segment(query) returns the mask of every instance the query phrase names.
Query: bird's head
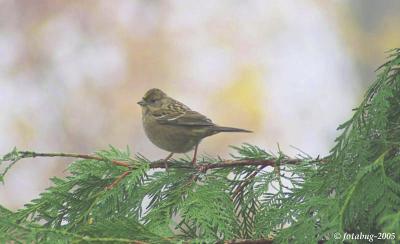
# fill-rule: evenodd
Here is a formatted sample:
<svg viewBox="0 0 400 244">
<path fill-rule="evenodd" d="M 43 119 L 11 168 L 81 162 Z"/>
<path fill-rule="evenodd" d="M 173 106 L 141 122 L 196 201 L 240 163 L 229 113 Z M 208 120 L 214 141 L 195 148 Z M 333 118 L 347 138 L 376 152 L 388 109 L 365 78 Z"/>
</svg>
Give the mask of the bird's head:
<svg viewBox="0 0 400 244">
<path fill-rule="evenodd" d="M 141 101 L 138 102 L 138 103 L 142 108 L 152 110 L 162 107 L 163 101 L 164 100 L 168 97 L 167 96 L 164 92 L 159 89 L 155 88 L 154 88 L 147 91 Z"/>
</svg>

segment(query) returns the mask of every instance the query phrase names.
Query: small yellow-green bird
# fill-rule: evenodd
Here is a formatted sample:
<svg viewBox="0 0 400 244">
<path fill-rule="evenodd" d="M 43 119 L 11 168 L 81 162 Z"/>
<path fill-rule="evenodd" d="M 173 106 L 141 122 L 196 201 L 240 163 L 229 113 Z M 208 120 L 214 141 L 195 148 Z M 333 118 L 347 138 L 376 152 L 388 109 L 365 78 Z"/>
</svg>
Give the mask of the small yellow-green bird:
<svg viewBox="0 0 400 244">
<path fill-rule="evenodd" d="M 222 132 L 252 132 L 244 129 L 220 126 L 215 124 L 207 117 L 191 109 L 182 103 L 168 96 L 159 89 L 153 88 L 146 92 L 142 100 L 138 102 L 142 109 L 142 120 L 144 129 L 147 136 L 153 144 L 162 149 L 170 152 L 165 162 L 172 157 L 173 153 L 185 153 L 194 149 L 194 154 L 192 164 L 196 166 L 196 157 L 198 145 L 203 138 Z"/>
</svg>

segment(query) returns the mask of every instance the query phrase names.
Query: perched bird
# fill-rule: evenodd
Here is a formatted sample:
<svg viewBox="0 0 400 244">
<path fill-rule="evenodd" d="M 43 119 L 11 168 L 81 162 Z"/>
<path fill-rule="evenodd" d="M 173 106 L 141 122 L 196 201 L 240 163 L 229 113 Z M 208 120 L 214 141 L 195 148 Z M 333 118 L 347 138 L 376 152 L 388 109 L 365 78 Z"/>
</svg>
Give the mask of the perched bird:
<svg viewBox="0 0 400 244">
<path fill-rule="evenodd" d="M 147 136 L 153 144 L 166 151 L 170 152 L 165 162 L 172 157 L 173 153 L 185 153 L 194 149 L 194 154 L 192 164 L 196 166 L 196 157 L 198 145 L 203 138 L 222 132 L 252 132 L 244 129 L 220 126 L 215 124 L 207 117 L 191 109 L 182 103 L 168 96 L 159 89 L 153 88 L 146 92 L 142 100 L 138 102 L 142 109 L 142 120 L 144 129 Z"/>
</svg>

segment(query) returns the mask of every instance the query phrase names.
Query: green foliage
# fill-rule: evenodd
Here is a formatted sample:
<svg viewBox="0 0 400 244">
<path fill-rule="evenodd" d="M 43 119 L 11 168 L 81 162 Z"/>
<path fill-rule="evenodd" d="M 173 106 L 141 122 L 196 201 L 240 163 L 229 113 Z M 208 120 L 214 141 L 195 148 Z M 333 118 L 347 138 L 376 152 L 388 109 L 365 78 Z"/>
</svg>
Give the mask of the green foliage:
<svg viewBox="0 0 400 244">
<path fill-rule="evenodd" d="M 297 208 L 297 217 L 296 223 L 282 231 L 278 237 L 280 241 L 297 240 L 304 240 L 304 233 L 312 233 L 316 239 L 331 239 L 334 233 L 366 233 L 378 235 L 383 232 L 395 233 L 396 237 L 400 237 L 399 221 L 400 201 L 400 155 L 399 151 L 400 139 L 400 49 L 396 49 L 389 55 L 390 60 L 381 67 L 377 79 L 368 91 L 362 104 L 356 109 L 352 118 L 338 128 L 344 132 L 336 139 L 336 144 L 326 159 L 327 163 L 321 164 L 318 169 L 316 174 L 304 180 L 302 187 L 294 189 L 292 196 L 299 196 L 292 199 L 291 203 L 284 203 L 285 208 L 291 204 L 299 204 L 305 208 Z M 315 228 L 303 229 L 311 219 Z"/>
<path fill-rule="evenodd" d="M 97 153 L 95 157 L 76 160 L 67 168 L 71 175 L 63 179 L 52 178 L 53 186 L 19 210 L 13 213 L 0 205 L 0 242 L 23 243 L 103 243 L 214 243 L 220 240 L 247 239 L 268 239 L 272 237 L 277 243 L 314 243 L 323 240 L 333 243 L 339 242 L 333 238 L 333 233 L 395 233 L 396 237 L 400 236 L 400 49 L 395 49 L 390 54 L 389 61 L 382 66 L 375 82 L 367 92 L 364 100 L 355 112 L 352 118 L 338 128 L 342 131 L 329 155 L 322 159 L 314 159 L 302 152 L 295 161 L 280 151 L 275 155 L 250 144 L 234 147 L 236 152 L 232 156 L 234 160 L 256 162 L 261 160 L 274 162 L 274 166 L 268 165 L 249 165 L 216 168 L 203 172 L 191 166 L 189 158 L 174 160 L 168 171 L 153 169 L 149 160 L 140 155 L 132 156 L 129 149 L 121 150 L 112 147 Z M 20 159 L 41 156 L 34 152 L 23 152 L 15 148 L 0 160 L 0 179 L 3 183 L 7 171 Z M 129 172 L 114 188 L 108 188 L 119 176 Z M 218 164 L 224 160 L 206 157 L 205 161 Z M 130 167 L 116 166 L 112 160 L 126 162 Z"/>
</svg>

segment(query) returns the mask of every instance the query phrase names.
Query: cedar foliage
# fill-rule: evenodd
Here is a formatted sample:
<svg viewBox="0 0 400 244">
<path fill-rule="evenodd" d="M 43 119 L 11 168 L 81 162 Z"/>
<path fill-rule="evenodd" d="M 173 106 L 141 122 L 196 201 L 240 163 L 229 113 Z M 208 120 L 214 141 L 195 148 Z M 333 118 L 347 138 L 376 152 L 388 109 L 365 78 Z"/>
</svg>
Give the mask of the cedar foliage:
<svg viewBox="0 0 400 244">
<path fill-rule="evenodd" d="M 288 157 L 280 151 L 275 155 L 255 146 L 247 144 L 234 148 L 237 152 L 232 156 L 234 160 L 256 160 L 265 159 L 274 160 L 275 167 L 253 165 L 218 168 L 202 172 L 192 167 L 189 159 L 179 159 L 172 162 L 168 171 L 152 170 L 148 159 L 140 155 L 131 155 L 129 149 L 121 150 L 114 148 L 97 152 L 102 161 L 90 159 L 76 160 L 67 168 L 71 175 L 63 179 L 51 178 L 54 185 L 15 213 L 0 205 L 0 242 L 17 243 L 179 243 L 215 243 L 220 241 L 244 239 L 252 240 L 261 239 L 268 240 L 272 238 L 275 243 L 315 243 L 323 241 L 330 243 L 342 242 L 333 238 L 333 233 L 363 233 L 376 234 L 380 232 L 395 233 L 398 242 L 400 234 L 400 48 L 390 51 L 388 61 L 380 67 L 376 80 L 371 86 L 351 119 L 339 126 L 341 133 L 328 156 L 317 160 L 303 153 L 298 155 L 299 163 L 291 164 L 283 163 Z M 19 160 L 34 155 L 15 149 L 0 159 L 1 168 L 0 180 L 4 182 L 5 173 Z M 126 168 L 112 164 L 111 160 L 119 160 L 131 164 L 131 173 L 112 189 L 106 189 Z M 203 158 L 210 163 L 219 162 L 223 159 Z"/>
</svg>

